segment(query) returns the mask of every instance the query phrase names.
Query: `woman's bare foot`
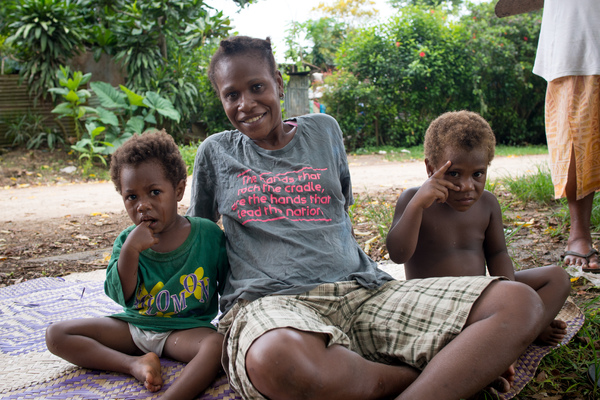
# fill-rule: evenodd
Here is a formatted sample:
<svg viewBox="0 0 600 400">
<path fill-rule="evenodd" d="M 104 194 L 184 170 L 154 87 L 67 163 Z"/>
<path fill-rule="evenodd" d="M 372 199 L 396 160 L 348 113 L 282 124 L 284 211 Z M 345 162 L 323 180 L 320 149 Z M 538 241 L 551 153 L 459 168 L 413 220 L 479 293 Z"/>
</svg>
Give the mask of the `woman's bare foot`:
<svg viewBox="0 0 600 400">
<path fill-rule="evenodd" d="M 139 381 L 143 383 L 147 390 L 151 392 L 155 392 L 161 389 L 163 385 L 163 379 L 162 381 L 160 359 L 155 353 L 148 353 L 139 357 L 138 357 L 132 368 L 131 375 L 135 377 Z"/>
<path fill-rule="evenodd" d="M 553 346 L 556 346 L 561 343 L 567 332 L 567 325 L 564 321 L 560 320 L 553 320 L 549 326 L 545 328 L 542 332 L 537 338 L 535 342 L 538 344 Z"/>
</svg>

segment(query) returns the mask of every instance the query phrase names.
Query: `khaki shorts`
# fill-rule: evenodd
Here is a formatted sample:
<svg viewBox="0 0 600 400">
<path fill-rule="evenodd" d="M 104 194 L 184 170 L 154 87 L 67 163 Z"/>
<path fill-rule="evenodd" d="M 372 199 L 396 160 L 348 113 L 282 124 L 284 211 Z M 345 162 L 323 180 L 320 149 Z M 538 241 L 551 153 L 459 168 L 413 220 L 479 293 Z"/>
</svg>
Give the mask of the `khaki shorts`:
<svg viewBox="0 0 600 400">
<path fill-rule="evenodd" d="M 287 327 L 310 332 L 324 333 L 329 337 L 328 346 L 338 344 L 356 352 L 368 360 L 385 363 L 402 362 L 422 370 L 432 358 L 462 330 L 474 302 L 491 282 L 499 278 L 483 277 L 452 277 L 389 282 L 376 289 L 366 289 L 354 282 L 341 282 L 321 285 L 309 292 L 298 295 L 274 295 L 261 298 L 251 302 L 240 299 L 219 323 L 219 332 L 226 334 L 222 362 L 232 387 L 245 399 L 260 399 L 264 398 L 252 385 L 246 373 L 245 360 L 248 349 L 257 338 L 273 329 Z"/>
</svg>

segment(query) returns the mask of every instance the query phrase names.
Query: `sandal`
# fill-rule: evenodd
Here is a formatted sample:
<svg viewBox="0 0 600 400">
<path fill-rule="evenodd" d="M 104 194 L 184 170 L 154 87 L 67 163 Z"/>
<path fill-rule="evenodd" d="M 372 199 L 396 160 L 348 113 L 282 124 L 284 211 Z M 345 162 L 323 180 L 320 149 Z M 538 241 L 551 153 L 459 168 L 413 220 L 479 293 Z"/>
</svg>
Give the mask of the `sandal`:
<svg viewBox="0 0 600 400">
<path fill-rule="evenodd" d="M 585 259 L 586 261 L 586 265 L 582 267 L 582 271 L 585 272 L 596 273 L 600 273 L 600 267 L 598 268 L 592 268 L 588 267 L 589 263 L 589 259 L 590 257 L 599 253 L 595 248 L 593 248 L 586 254 L 584 254 L 573 251 L 565 251 L 565 252 L 562 257 L 564 260 L 564 257 L 569 256 L 573 256 Z"/>
</svg>

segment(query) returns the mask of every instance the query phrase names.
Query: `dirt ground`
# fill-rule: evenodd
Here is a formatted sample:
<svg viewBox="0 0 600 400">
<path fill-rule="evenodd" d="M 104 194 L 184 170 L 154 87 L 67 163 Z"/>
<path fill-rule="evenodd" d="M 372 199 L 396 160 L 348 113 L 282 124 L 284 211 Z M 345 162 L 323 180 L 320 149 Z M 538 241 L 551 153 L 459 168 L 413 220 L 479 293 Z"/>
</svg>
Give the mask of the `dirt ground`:
<svg viewBox="0 0 600 400">
<path fill-rule="evenodd" d="M 42 151 L 31 155 L 4 154 L 0 177 L 0 287 L 43 276 L 61 276 L 73 272 L 83 272 L 106 267 L 114 238 L 131 222 L 122 209 L 121 200 L 110 182 L 86 182 L 81 178 L 54 170 Z M 527 227 L 519 230 L 510 240 L 509 245 L 517 268 L 526 268 L 558 262 L 565 245 L 565 236 L 560 234 L 551 239 L 547 233 L 548 227 L 558 226 L 551 208 L 536 208 L 530 205 L 516 206 L 507 211 L 513 230 L 526 221 Z M 355 196 L 366 196 L 392 207 L 403 188 L 417 185 L 427 178 L 422 161 L 386 162 L 383 156 L 349 156 Z M 356 221 L 360 221 L 358 241 L 372 258 L 378 261 L 387 259 L 387 252 L 377 226 L 361 215 L 365 210 L 356 208 Z M 543 157 L 536 156 L 532 158 L 495 159 L 489 175 L 505 172 L 523 173 L 546 161 Z M 189 192 L 180 205 L 182 214 L 187 209 Z"/>
</svg>

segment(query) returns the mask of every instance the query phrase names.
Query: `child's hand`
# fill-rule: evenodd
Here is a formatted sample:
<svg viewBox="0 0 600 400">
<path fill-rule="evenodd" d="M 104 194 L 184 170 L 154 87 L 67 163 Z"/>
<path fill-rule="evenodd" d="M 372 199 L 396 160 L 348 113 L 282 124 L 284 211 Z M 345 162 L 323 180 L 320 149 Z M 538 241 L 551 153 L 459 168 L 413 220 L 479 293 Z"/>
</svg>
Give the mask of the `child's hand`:
<svg viewBox="0 0 600 400">
<path fill-rule="evenodd" d="M 448 196 L 448 190 L 453 190 L 457 191 L 461 189 L 443 177 L 451 165 L 451 161 L 447 161 L 443 166 L 433 173 L 425 183 L 419 188 L 412 201 L 416 201 L 423 209 L 430 207 L 435 200 L 439 203 L 444 203 Z"/>
<path fill-rule="evenodd" d="M 144 221 L 137 226 L 133 230 L 129 235 L 126 241 L 128 245 L 135 249 L 139 253 L 153 246 L 159 242 L 159 240 L 154 234 L 154 233 L 150 227 L 151 221 Z"/>
</svg>

